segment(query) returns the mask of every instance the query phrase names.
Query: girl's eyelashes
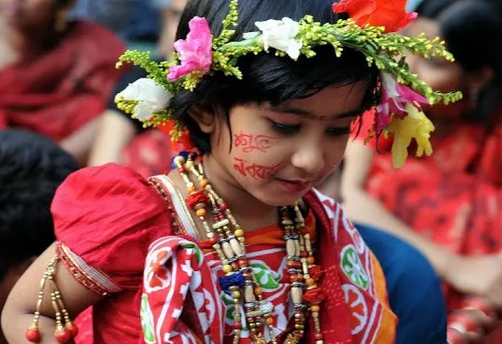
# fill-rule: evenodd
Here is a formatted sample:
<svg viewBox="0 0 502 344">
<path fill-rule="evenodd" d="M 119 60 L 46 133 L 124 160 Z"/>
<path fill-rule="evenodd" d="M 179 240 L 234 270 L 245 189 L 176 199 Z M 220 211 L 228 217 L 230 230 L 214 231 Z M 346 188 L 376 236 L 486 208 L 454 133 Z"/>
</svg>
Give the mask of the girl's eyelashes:
<svg viewBox="0 0 502 344">
<path fill-rule="evenodd" d="M 292 135 L 300 132 L 301 128 L 301 124 L 287 124 L 275 121 L 269 118 L 267 118 L 273 130 L 280 134 L 287 135 Z M 326 133 L 330 136 L 335 136 L 333 137 L 349 135 L 351 132 L 351 126 L 345 127 L 331 127 L 326 129 Z"/>
<path fill-rule="evenodd" d="M 351 132 L 351 127 L 349 126 L 347 127 L 332 127 L 327 129 L 326 131 L 328 135 L 333 136 L 342 136 L 349 135 Z"/>
<path fill-rule="evenodd" d="M 269 122 L 273 129 L 277 132 L 281 134 L 287 135 L 291 135 L 299 132 L 301 128 L 301 124 L 286 124 L 274 121 L 275 120 L 268 119 Z"/>
<path fill-rule="evenodd" d="M 280 134 L 285 135 L 293 135 L 299 133 L 302 127 L 301 124 L 289 124 L 277 122 L 269 118 L 268 120 L 273 130 Z M 346 127 L 331 127 L 326 129 L 326 133 L 330 136 L 343 136 L 351 134 L 351 126 Z"/>
</svg>

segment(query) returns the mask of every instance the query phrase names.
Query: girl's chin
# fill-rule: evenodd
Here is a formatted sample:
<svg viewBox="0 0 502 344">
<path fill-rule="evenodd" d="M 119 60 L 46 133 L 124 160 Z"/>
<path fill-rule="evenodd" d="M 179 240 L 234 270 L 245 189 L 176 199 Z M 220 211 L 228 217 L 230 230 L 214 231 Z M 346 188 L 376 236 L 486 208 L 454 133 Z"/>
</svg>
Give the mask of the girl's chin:
<svg viewBox="0 0 502 344">
<path fill-rule="evenodd" d="M 290 206 L 294 204 L 302 198 L 310 190 L 306 190 L 306 191 L 298 193 L 299 192 L 293 193 L 281 193 L 269 194 L 265 195 L 261 201 L 266 204 L 272 207 L 277 207 Z"/>
</svg>

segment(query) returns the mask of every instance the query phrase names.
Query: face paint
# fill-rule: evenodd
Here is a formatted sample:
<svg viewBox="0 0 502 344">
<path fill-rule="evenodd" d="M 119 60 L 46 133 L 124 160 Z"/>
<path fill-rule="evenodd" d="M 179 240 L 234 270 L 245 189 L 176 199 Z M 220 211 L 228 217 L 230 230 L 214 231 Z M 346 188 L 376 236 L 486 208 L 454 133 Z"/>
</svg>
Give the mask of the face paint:
<svg viewBox="0 0 502 344">
<path fill-rule="evenodd" d="M 234 160 L 234 169 L 240 174 L 245 177 L 250 177 L 257 180 L 261 179 L 265 179 L 274 173 L 278 168 L 280 164 L 273 166 L 265 166 L 254 163 L 251 163 L 243 159 L 235 157 Z"/>
<path fill-rule="evenodd" d="M 234 146 L 237 148 L 242 148 L 242 152 L 249 153 L 255 151 L 265 152 L 270 149 L 273 141 L 277 140 L 277 138 L 265 135 L 257 135 L 242 133 L 238 134 L 234 134 Z"/>
</svg>

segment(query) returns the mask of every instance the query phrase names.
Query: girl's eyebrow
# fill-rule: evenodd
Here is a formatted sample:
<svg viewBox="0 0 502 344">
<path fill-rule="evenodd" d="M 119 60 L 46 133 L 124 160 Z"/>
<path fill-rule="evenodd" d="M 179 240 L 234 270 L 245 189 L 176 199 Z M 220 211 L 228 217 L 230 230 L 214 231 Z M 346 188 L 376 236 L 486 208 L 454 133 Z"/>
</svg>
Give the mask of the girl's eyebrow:
<svg viewBox="0 0 502 344">
<path fill-rule="evenodd" d="M 318 119 L 320 116 L 314 114 L 308 111 L 302 109 L 291 107 L 272 106 L 270 108 L 271 111 L 286 113 L 300 116 L 305 117 L 309 119 Z M 362 113 L 362 110 L 355 110 L 353 111 L 349 111 L 344 113 L 332 115 L 328 118 L 346 118 L 358 116 Z"/>
</svg>

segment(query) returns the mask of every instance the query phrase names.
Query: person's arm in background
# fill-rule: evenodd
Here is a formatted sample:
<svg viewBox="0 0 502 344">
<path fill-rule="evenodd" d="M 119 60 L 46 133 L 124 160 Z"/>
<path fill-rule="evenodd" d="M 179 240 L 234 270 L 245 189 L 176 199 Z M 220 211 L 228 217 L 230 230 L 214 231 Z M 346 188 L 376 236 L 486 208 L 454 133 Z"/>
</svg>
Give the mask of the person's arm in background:
<svg viewBox="0 0 502 344">
<path fill-rule="evenodd" d="M 88 166 L 98 166 L 109 162 L 122 163 L 122 152 L 129 144 L 138 131 L 138 129 L 133 122 L 125 118 L 110 101 L 108 109 L 102 116 L 102 120 L 97 137 L 90 154 L 88 162 Z M 161 17 L 161 30 L 158 45 L 158 51 L 163 59 L 168 59 L 172 52 L 176 31 L 180 17 L 187 0 L 152 0 L 152 5 L 159 10 Z M 119 83 L 115 93 L 122 91 L 129 84 L 140 78 L 145 76 L 143 72 L 140 72 L 136 69 L 127 73 Z"/>
<path fill-rule="evenodd" d="M 60 146 L 69 153 L 72 154 L 81 166 L 85 166 L 87 160 L 93 143 L 97 136 L 99 126 L 100 128 L 101 119 L 97 118 L 90 121 L 82 127 L 60 142 Z"/>
<path fill-rule="evenodd" d="M 180 18 L 186 4 L 187 0 L 152 0 L 152 4 L 159 9 L 161 17 L 161 31 L 159 36 L 158 51 L 165 59 L 170 59 L 173 49 L 173 42 L 174 44 L 177 29 Z"/>
<path fill-rule="evenodd" d="M 366 224 L 370 224 L 393 234 L 407 241 L 419 249 L 426 255 L 433 265 L 439 275 L 445 277 L 449 262 L 453 259 L 452 254 L 416 233 L 404 223 L 387 210 L 380 202 L 372 197 L 365 191 L 364 187 L 375 152 L 369 147 L 359 140 L 349 141 L 347 148 L 344 162 L 345 162 L 341 185 L 341 190 L 344 203 L 344 209 L 352 221 Z"/>
<path fill-rule="evenodd" d="M 108 163 L 115 163 L 119 164 L 123 163 L 122 158 L 123 149 L 129 144 L 137 132 L 133 123 L 122 114 L 115 110 L 109 109 L 103 113 L 101 120 L 100 126 L 91 150 L 87 164 L 89 166 L 99 166 Z"/>
<path fill-rule="evenodd" d="M 466 294 L 473 294 L 483 297 L 491 304 L 497 308 L 502 310 L 502 259 L 500 255 L 491 255 L 464 257 L 453 253 L 416 233 L 407 225 L 391 213 L 377 200 L 372 197 L 365 191 L 364 187 L 375 152 L 358 139 L 348 143 L 345 158 L 345 163 L 341 185 L 344 208 L 348 216 L 352 221 L 371 225 L 393 234 L 410 243 L 422 252 L 429 260 L 441 278 L 458 290 Z"/>
<path fill-rule="evenodd" d="M 101 120 L 95 140 L 92 145 L 87 164 L 89 166 L 99 166 L 108 163 L 123 163 L 122 158 L 122 152 L 131 142 L 135 135 L 142 131 L 142 124 L 138 121 L 121 112 L 116 106 L 114 101 L 115 95 L 121 92 L 131 83 L 147 75 L 140 67 L 130 67 L 119 80 L 114 91 L 109 99 L 106 111 L 100 116 Z"/>
</svg>

